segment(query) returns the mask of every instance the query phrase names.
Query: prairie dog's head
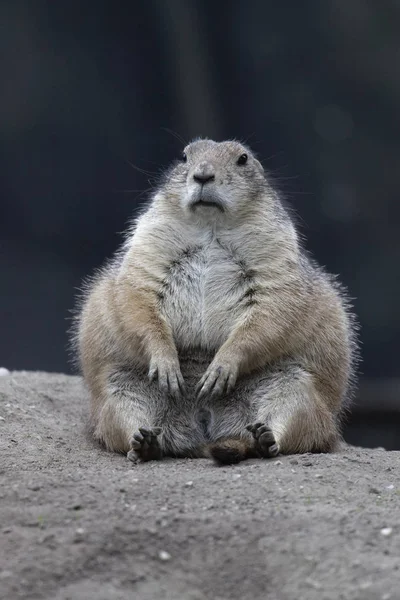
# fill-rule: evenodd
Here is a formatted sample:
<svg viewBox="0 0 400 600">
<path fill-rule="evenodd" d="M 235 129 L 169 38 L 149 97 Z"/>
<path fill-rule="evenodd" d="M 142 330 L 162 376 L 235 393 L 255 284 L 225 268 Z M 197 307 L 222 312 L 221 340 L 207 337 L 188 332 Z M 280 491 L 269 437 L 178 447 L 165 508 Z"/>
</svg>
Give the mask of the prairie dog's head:
<svg viewBox="0 0 400 600">
<path fill-rule="evenodd" d="M 167 196 L 172 196 L 178 199 L 181 207 L 186 214 L 209 220 L 213 220 L 219 216 L 240 214 L 251 205 L 252 200 L 259 195 L 265 187 L 266 183 L 263 167 L 248 148 L 235 141 L 226 141 L 218 143 L 211 140 L 198 140 L 185 147 L 181 160 L 174 165 L 166 176 L 164 188 Z"/>
</svg>

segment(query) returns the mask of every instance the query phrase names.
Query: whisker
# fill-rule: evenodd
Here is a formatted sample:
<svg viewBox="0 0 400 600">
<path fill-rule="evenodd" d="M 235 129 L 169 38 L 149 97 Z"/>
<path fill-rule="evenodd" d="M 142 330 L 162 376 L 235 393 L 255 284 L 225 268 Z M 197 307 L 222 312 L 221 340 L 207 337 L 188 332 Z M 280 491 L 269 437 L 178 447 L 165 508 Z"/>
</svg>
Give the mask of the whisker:
<svg viewBox="0 0 400 600">
<path fill-rule="evenodd" d="M 161 127 L 161 129 L 165 131 L 171 135 L 185 146 L 187 145 L 187 143 L 182 136 L 170 129 L 165 127 Z"/>
<path fill-rule="evenodd" d="M 241 140 L 241 143 L 246 146 L 250 144 L 250 141 L 256 134 L 255 130 L 254 132 L 253 132 Z M 261 143 L 261 140 L 253 140 L 252 142 L 252 146 L 254 146 Z"/>
<path fill-rule="evenodd" d="M 151 187 L 145 190 L 137 189 L 139 190 L 131 189 L 117 190 L 113 190 L 112 194 L 113 193 L 116 194 L 120 194 L 139 193 L 144 193 L 154 189 Z"/>
<path fill-rule="evenodd" d="M 138 167 L 132 163 L 127 159 L 124 160 L 135 170 L 139 172 L 148 176 L 154 175 L 152 176 L 157 176 L 157 172 L 153 171 L 148 171 Z"/>
<path fill-rule="evenodd" d="M 281 150 L 271 155 L 266 158 L 262 158 L 262 161 L 269 161 L 279 156 L 280 155 L 284 154 L 284 150 Z"/>
</svg>

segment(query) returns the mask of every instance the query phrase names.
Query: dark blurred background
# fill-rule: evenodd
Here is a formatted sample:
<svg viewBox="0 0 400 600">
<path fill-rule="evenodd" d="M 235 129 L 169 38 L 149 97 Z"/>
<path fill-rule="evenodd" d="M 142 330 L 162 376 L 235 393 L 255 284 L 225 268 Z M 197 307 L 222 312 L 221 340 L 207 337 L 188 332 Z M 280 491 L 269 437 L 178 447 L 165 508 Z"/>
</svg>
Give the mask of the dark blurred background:
<svg viewBox="0 0 400 600">
<path fill-rule="evenodd" d="M 214 1 L 170 0 L 73 2 L 1 0 L 0 5 L 0 97 L 1 207 L 0 230 L 1 314 L 0 367 L 70 372 L 66 351 L 68 318 L 79 282 L 116 249 L 128 220 L 145 197 L 155 175 L 182 151 L 180 140 L 202 135 L 220 140 L 234 137 L 246 141 L 278 179 L 282 190 L 299 215 L 302 229 L 316 258 L 348 286 L 362 326 L 363 357 L 361 389 L 345 438 L 359 444 L 400 448 L 400 419 L 398 350 L 400 337 L 399 287 L 400 233 L 398 225 L 400 210 L 400 2 L 396 0 L 280 1 Z"/>
</svg>

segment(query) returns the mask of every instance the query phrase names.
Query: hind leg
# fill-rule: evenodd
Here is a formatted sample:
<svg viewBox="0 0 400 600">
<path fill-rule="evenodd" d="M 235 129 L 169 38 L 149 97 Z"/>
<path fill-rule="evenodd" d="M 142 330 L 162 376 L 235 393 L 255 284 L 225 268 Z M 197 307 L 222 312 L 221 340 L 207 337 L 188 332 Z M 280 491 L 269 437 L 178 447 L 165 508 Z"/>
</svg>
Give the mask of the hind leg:
<svg viewBox="0 0 400 600">
<path fill-rule="evenodd" d="M 275 457 L 278 453 L 289 454 L 311 452 L 328 452 L 333 450 L 339 437 L 336 414 L 340 399 L 334 398 L 329 390 L 318 389 L 317 385 L 313 376 L 297 365 L 288 364 L 263 378 L 253 396 L 253 402 L 256 409 L 256 417 L 254 423 L 249 429 L 253 436 L 257 451 L 264 457 Z"/>
<path fill-rule="evenodd" d="M 157 402 L 159 391 L 155 385 L 148 382 L 143 376 L 139 376 L 134 370 L 120 369 L 104 375 L 99 391 L 92 399 L 94 418 L 94 437 L 102 443 L 109 450 L 117 452 L 127 453 L 129 459 L 133 461 L 140 460 L 146 461 L 160 459 L 163 453 L 159 438 L 160 431 L 155 422 L 155 414 L 154 407 Z"/>
</svg>

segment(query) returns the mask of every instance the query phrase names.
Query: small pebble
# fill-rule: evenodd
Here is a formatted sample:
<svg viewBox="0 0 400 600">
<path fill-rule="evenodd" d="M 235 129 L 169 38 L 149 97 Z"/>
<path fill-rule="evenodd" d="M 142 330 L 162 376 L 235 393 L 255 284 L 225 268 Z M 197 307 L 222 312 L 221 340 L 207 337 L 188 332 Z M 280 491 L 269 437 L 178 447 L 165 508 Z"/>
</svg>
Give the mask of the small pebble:
<svg viewBox="0 0 400 600">
<path fill-rule="evenodd" d="M 275 463 L 273 464 L 278 465 L 282 465 L 282 461 L 278 460 L 273 462 Z"/>
<path fill-rule="evenodd" d="M 387 528 L 382 528 L 380 532 L 382 534 L 380 535 L 386 536 L 386 537 L 391 535 L 393 531 L 394 530 L 390 527 L 385 527 Z"/>
<path fill-rule="evenodd" d="M 4 367 L 0 367 L 0 376 L 6 376 L 10 375 L 10 371 L 6 368 Z"/>
<path fill-rule="evenodd" d="M 82 527 L 78 527 L 78 529 L 75 529 L 75 536 L 73 540 L 74 544 L 80 544 L 82 541 L 83 543 L 83 537 L 85 533 L 85 531 Z"/>
<path fill-rule="evenodd" d="M 12 572 L 8 570 L 4 570 L 0 571 L 0 579 L 4 579 L 8 577 L 12 576 Z"/>
<path fill-rule="evenodd" d="M 320 479 L 324 478 L 323 477 L 323 475 L 318 473 L 316 475 L 315 473 L 315 478 Z"/>
<path fill-rule="evenodd" d="M 241 474 L 237 473 L 233 475 L 232 478 L 234 480 L 236 480 L 240 478 L 241 476 Z"/>
<path fill-rule="evenodd" d="M 306 581 L 307 584 L 311 587 L 317 590 L 321 589 L 322 587 L 321 583 L 317 581 L 310 578 L 307 578 Z"/>
<path fill-rule="evenodd" d="M 368 581 L 364 581 L 359 584 L 359 588 L 362 590 L 365 590 L 371 587 L 372 586 L 372 582 Z"/>
<path fill-rule="evenodd" d="M 186 488 L 187 487 L 192 487 L 193 485 L 193 481 L 189 481 L 184 484 Z"/>
<path fill-rule="evenodd" d="M 369 493 L 374 494 L 380 495 L 380 490 L 374 487 L 370 487 L 369 489 Z"/>
<path fill-rule="evenodd" d="M 0 417 L 0 421 L 5 421 L 5 418 L 1 416 Z"/>
<path fill-rule="evenodd" d="M 147 526 L 146 531 L 152 535 L 155 535 L 157 532 L 157 528 L 155 527 L 148 527 Z"/>
<path fill-rule="evenodd" d="M 83 540 L 83 538 L 85 531 L 83 528 L 79 528 L 75 530 L 75 536 L 73 540 L 74 543 L 81 543 Z"/>
<path fill-rule="evenodd" d="M 393 484 L 389 484 L 391 485 L 386 486 L 386 489 L 390 490 L 394 489 L 394 485 Z"/>
<path fill-rule="evenodd" d="M 294 465 L 298 465 L 299 463 L 300 462 L 296 459 L 291 459 L 289 462 Z"/>
<path fill-rule="evenodd" d="M 165 561 L 169 561 L 171 558 L 171 556 L 168 552 L 164 551 L 160 551 L 158 555 L 160 560 Z"/>
</svg>

